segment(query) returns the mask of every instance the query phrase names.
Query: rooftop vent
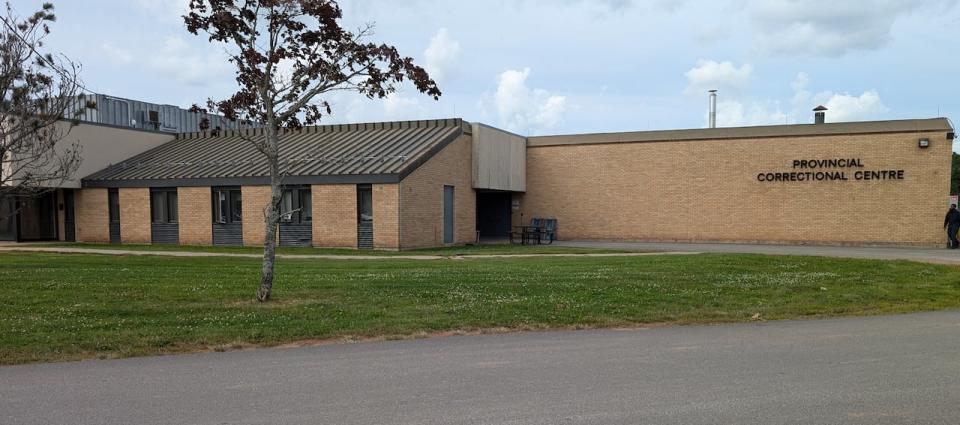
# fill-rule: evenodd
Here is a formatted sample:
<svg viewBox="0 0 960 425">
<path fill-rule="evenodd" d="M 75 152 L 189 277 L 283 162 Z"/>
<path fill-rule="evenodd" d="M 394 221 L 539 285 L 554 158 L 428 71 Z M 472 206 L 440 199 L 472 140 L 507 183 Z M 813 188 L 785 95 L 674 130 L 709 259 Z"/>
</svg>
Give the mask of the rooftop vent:
<svg viewBox="0 0 960 425">
<path fill-rule="evenodd" d="M 827 111 L 827 108 L 821 105 L 820 105 L 813 109 L 815 113 L 814 118 L 814 124 L 825 124 L 825 111 Z"/>
<path fill-rule="evenodd" d="M 709 90 L 709 128 L 716 128 L 716 115 L 717 111 L 716 107 L 717 95 L 717 90 Z"/>
</svg>

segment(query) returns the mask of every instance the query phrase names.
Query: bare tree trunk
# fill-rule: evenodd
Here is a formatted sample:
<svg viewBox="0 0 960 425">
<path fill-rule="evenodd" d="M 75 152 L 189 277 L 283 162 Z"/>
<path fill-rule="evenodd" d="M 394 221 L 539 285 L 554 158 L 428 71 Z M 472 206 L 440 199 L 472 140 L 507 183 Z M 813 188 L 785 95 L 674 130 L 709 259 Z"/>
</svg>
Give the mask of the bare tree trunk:
<svg viewBox="0 0 960 425">
<path fill-rule="evenodd" d="M 279 159 L 278 132 L 273 125 L 273 120 L 268 120 L 268 126 L 264 129 L 267 139 L 265 144 L 270 171 L 271 193 L 270 201 L 264 210 L 265 230 L 264 250 L 262 261 L 260 285 L 256 295 L 258 301 L 265 302 L 270 300 L 273 283 L 276 245 L 278 226 L 280 219 L 280 204 L 282 193 L 281 181 L 282 177 L 279 168 Z"/>
</svg>

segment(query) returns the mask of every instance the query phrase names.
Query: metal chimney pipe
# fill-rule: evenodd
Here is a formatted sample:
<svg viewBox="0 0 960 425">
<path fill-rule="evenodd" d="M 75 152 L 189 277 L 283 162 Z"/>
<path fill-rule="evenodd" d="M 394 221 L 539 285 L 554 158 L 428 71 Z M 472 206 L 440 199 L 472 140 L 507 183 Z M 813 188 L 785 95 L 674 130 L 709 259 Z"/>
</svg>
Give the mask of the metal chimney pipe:
<svg viewBox="0 0 960 425">
<path fill-rule="evenodd" d="M 717 110 L 716 106 L 717 96 L 717 90 L 709 90 L 709 121 L 708 128 L 716 128 L 716 116 Z"/>
</svg>

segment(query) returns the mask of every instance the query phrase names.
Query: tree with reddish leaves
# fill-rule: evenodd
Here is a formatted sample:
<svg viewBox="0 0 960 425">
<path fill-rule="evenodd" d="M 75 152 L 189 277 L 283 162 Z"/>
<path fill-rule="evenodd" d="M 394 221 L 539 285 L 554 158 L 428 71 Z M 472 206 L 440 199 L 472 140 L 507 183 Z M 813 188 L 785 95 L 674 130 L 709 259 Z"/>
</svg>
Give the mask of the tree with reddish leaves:
<svg viewBox="0 0 960 425">
<path fill-rule="evenodd" d="M 407 79 L 421 92 L 437 99 L 442 93 L 424 69 L 414 64 L 411 58 L 401 56 L 393 46 L 368 42 L 373 30 L 371 24 L 354 32 L 341 28 L 342 11 L 335 0 L 190 0 L 188 13 L 183 17 L 188 31 L 194 34 L 206 33 L 210 41 L 224 44 L 236 69 L 237 92 L 227 99 L 218 101 L 208 100 L 206 108 L 194 107 L 194 111 L 214 110 L 229 119 L 262 124 L 262 130 L 244 137 L 261 153 L 269 168 L 271 200 L 264 210 L 265 234 L 260 283 L 256 296 L 261 303 L 270 299 L 273 284 L 277 228 L 281 217 L 280 207 L 284 167 L 280 160 L 279 136 L 283 131 L 317 123 L 331 112 L 331 106 L 322 96 L 335 91 L 352 91 L 373 99 L 383 98 L 394 92 Z"/>
</svg>

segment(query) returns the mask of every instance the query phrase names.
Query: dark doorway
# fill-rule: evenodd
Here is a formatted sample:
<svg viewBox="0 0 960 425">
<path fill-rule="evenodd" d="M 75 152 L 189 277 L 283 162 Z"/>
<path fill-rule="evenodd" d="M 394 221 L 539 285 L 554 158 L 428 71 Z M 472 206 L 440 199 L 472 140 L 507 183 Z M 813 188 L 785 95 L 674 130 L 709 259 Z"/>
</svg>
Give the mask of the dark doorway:
<svg viewBox="0 0 960 425">
<path fill-rule="evenodd" d="M 63 189 L 63 200 L 64 222 L 64 240 L 67 242 L 75 242 L 75 212 L 74 189 Z"/>
<path fill-rule="evenodd" d="M 13 196 L 0 195 L 0 241 L 17 241 L 17 218 L 15 200 Z"/>
<path fill-rule="evenodd" d="M 511 221 L 511 211 L 512 193 L 508 192 L 477 192 L 477 229 L 481 238 L 492 239 L 507 238 L 509 236 Z"/>
<path fill-rule="evenodd" d="M 32 195 L 19 198 L 18 241 L 48 241 L 57 239 L 57 225 L 56 192 L 51 190 Z"/>
</svg>

